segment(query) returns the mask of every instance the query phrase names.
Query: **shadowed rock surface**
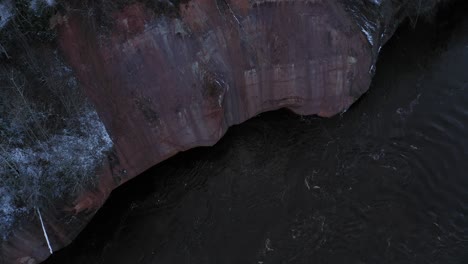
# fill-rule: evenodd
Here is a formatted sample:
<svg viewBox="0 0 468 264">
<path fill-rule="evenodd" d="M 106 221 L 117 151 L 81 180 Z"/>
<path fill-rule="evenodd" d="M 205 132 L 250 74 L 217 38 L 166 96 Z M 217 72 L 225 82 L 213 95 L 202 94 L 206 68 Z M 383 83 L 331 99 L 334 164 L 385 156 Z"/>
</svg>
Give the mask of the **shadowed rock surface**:
<svg viewBox="0 0 468 264">
<path fill-rule="evenodd" d="M 34 52 L 55 50 L 71 69 L 79 82 L 79 87 L 94 106 L 113 141 L 113 149 L 97 173 L 97 183 L 71 198 L 54 200 L 41 211 L 53 250 L 68 245 L 100 207 L 113 189 L 154 165 L 179 152 L 198 146 L 212 145 L 220 139 L 229 126 L 238 124 L 262 112 L 282 108 L 286 108 L 303 115 L 316 115 L 328 117 L 345 110 L 368 89 L 380 48 L 388 39 L 404 17 L 429 10 L 439 1 L 428 1 L 423 7 L 401 1 L 252 1 L 242 0 L 230 1 L 201 0 L 197 1 L 141 1 L 62 1 L 49 14 L 44 25 L 52 27 L 51 42 L 32 46 Z M 1 245 L 1 256 L 4 263 L 38 262 L 48 257 L 49 250 L 37 218 L 30 214 L 15 226 L 11 234 Z M 15 59 L 7 45 L 2 56 L 3 71 L 8 72 Z"/>
</svg>

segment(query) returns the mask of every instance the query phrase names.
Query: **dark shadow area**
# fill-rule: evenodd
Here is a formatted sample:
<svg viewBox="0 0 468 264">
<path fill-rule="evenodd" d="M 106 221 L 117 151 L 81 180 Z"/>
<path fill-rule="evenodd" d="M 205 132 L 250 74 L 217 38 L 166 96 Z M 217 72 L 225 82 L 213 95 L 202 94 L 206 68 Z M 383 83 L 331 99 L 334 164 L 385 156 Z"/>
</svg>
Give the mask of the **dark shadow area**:
<svg viewBox="0 0 468 264">
<path fill-rule="evenodd" d="M 93 220 L 72 245 L 56 253 L 46 263 L 265 263 L 468 263 L 468 138 L 468 2 L 460 2 L 443 10 L 431 21 L 420 19 L 415 29 L 405 24 L 383 49 L 372 86 L 369 92 L 345 113 L 329 119 L 298 116 L 286 111 L 278 111 L 262 114 L 238 126 L 232 127 L 221 141 L 213 147 L 194 149 L 178 155 L 158 165 L 116 190 Z"/>
</svg>

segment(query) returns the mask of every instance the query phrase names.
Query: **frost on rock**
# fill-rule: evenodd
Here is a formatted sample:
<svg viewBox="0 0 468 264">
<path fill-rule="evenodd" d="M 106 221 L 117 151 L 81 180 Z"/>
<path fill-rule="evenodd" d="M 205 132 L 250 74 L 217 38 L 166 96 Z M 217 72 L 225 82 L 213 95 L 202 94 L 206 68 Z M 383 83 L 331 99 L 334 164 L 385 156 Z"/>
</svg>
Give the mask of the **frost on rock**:
<svg viewBox="0 0 468 264">
<path fill-rule="evenodd" d="M 15 13 L 14 10 L 14 2 L 10 0 L 0 0 L 0 29 L 2 29 L 13 17 Z M 40 8 L 42 6 L 51 7 L 55 5 L 57 1 L 53 0 L 30 0 L 29 5 L 30 9 L 37 12 Z"/>
<path fill-rule="evenodd" d="M 375 45 L 374 36 L 373 37 L 375 30 L 376 32 L 376 25 L 368 21 L 365 21 L 363 25 L 361 26 L 361 30 L 366 37 L 370 45 L 373 46 Z"/>
<path fill-rule="evenodd" d="M 361 30 L 366 37 L 369 43 L 373 48 L 376 45 L 380 45 L 379 41 L 376 37 L 381 29 L 382 11 L 387 0 L 357 0 L 355 1 L 344 1 L 345 5 L 352 16 L 356 21 Z"/>
<path fill-rule="evenodd" d="M 367 39 L 374 52 L 374 55 L 377 56 L 382 46 L 389 38 L 404 19 L 408 18 L 417 20 L 420 15 L 429 13 L 440 3 L 444 0 L 358 0 L 341 0 L 341 1 L 356 22 Z"/>
<path fill-rule="evenodd" d="M 30 3 L 30 5 L 31 9 L 37 11 L 40 4 L 46 4 L 47 6 L 51 6 L 55 5 L 55 0 L 31 0 Z"/>
<path fill-rule="evenodd" d="M 381 5 L 384 0 L 369 0 L 376 5 Z"/>
<path fill-rule="evenodd" d="M 77 193 L 94 182 L 96 171 L 106 157 L 106 152 L 110 151 L 113 144 L 104 126 L 98 117 L 97 113 L 89 107 L 86 107 L 87 111 L 77 118 L 72 120 L 74 129 L 64 129 L 42 141 L 37 141 L 32 145 L 26 146 L 19 144 L 6 144 L 0 145 L 0 197 L 0 233 L 5 239 L 15 220 L 20 214 L 35 207 L 49 206 L 50 201 Z M 17 127 L 12 127 L 17 131 L 23 131 Z"/>
<path fill-rule="evenodd" d="M 13 9 L 10 1 L 6 0 L 8 1 L 1 1 L 0 4 L 0 29 L 6 25 L 13 15 Z"/>
<path fill-rule="evenodd" d="M 8 192 L 6 188 L 0 186 L 0 239 L 6 239 L 8 234 L 11 227 L 15 221 L 16 217 L 25 212 L 25 208 L 18 208 L 14 203 L 14 199 L 12 195 Z"/>
<path fill-rule="evenodd" d="M 44 212 L 56 205 L 58 201 L 71 201 L 84 190 L 92 188 L 96 182 L 96 170 L 101 167 L 108 154 L 112 150 L 113 144 L 103 124 L 81 90 L 72 70 L 63 59 L 56 49 L 56 30 L 51 29 L 49 18 L 55 14 L 61 2 L 54 0 L 0 0 L 0 56 L 2 60 L 0 71 L 0 248 L 3 240 L 8 238 L 10 231 L 20 227 L 23 222 L 30 220 L 36 210 Z"/>
</svg>

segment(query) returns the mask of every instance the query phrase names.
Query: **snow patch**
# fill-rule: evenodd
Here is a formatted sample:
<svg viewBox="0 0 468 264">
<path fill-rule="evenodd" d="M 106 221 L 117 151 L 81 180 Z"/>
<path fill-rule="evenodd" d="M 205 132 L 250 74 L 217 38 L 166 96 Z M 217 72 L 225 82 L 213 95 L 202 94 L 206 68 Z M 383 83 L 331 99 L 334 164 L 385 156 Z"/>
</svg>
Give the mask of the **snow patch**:
<svg viewBox="0 0 468 264">
<path fill-rule="evenodd" d="M 10 1 L 2 1 L 4 2 L 0 3 L 0 29 L 4 27 L 12 17 L 13 15 L 13 9 Z"/>
</svg>

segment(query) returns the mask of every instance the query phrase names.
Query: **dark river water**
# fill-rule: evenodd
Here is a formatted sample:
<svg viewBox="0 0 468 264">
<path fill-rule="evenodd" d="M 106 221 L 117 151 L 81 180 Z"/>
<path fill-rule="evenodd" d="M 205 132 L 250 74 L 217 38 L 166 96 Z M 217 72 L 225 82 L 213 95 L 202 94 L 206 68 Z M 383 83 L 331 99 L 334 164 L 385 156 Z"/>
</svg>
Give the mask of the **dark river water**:
<svg viewBox="0 0 468 264">
<path fill-rule="evenodd" d="M 461 4 L 432 24 L 420 19 L 415 29 L 404 25 L 384 48 L 378 63 L 376 75 L 370 91 L 345 113 L 329 119 L 311 116 L 301 117 L 284 110 L 263 114 L 241 125 L 231 128 L 226 136 L 214 147 L 200 148 L 183 153 L 153 168 L 116 191 L 88 227 L 71 246 L 58 252 L 45 263 L 125 263 L 237 263 L 441 263 L 468 263 L 468 4 Z"/>
</svg>

